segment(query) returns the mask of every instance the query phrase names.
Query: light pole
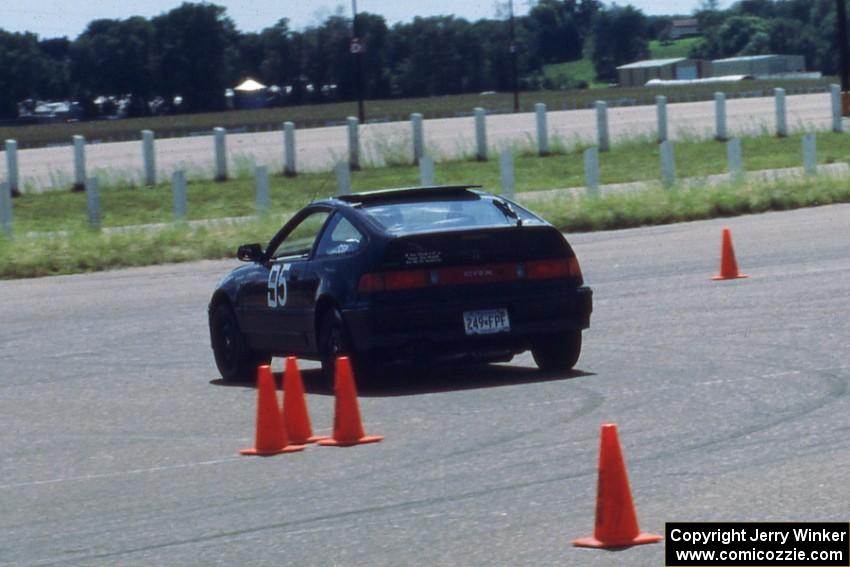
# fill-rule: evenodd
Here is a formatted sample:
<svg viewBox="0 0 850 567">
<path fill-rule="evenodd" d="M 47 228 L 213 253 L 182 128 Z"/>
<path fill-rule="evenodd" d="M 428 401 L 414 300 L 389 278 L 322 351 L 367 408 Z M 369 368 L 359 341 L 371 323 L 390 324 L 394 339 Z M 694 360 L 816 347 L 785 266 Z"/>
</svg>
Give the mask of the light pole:
<svg viewBox="0 0 850 567">
<path fill-rule="evenodd" d="M 352 37 L 350 45 L 350 51 L 355 59 L 356 79 L 356 87 L 358 99 L 358 119 L 361 124 L 365 123 L 365 113 L 363 87 L 363 73 L 362 58 L 364 50 L 364 45 L 359 35 L 359 31 L 357 13 L 357 0 L 352 0 L 352 11 L 353 15 L 352 22 Z"/>
<path fill-rule="evenodd" d="M 845 0 L 836 0 L 837 16 L 837 28 L 840 59 L 840 67 L 842 99 L 842 115 L 846 116 L 850 115 L 850 57 L 848 57 L 848 43 L 847 20 Z"/>
<path fill-rule="evenodd" d="M 509 50 L 511 55 L 512 69 L 513 106 L 513 112 L 518 114 L 519 110 L 518 70 L 517 57 L 517 49 L 515 41 L 514 15 L 513 4 L 513 0 L 509 0 L 509 20 L 510 42 Z"/>
</svg>

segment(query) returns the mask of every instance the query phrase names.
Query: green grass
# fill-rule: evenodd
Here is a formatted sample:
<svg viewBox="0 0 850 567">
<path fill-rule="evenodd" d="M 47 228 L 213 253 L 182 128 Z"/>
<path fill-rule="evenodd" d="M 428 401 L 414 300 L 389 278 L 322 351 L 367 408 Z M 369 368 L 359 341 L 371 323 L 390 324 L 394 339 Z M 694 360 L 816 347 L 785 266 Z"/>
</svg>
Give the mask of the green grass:
<svg viewBox="0 0 850 567">
<path fill-rule="evenodd" d="M 729 184 L 713 187 L 696 186 L 686 189 L 673 189 L 653 188 L 638 192 L 626 192 L 598 197 L 556 198 L 535 205 L 533 209 L 567 232 L 578 232 L 619 229 L 741 215 L 850 202 L 850 187 L 845 180 L 822 177 L 815 179 L 801 179 L 768 183 L 753 183 Z"/>
<path fill-rule="evenodd" d="M 82 229 L 66 234 L 17 237 L 13 239 L 0 238 L 0 278 L 17 278 L 93 271 L 115 268 L 230 257 L 239 243 L 266 241 L 279 225 L 279 219 L 265 218 L 242 223 L 223 223 L 193 228 L 182 222 L 158 231 L 135 230 L 108 234 Z M 674 189 L 651 188 L 644 191 L 605 195 L 600 197 L 555 198 L 533 205 L 536 211 L 567 232 L 602 230 L 652 225 L 845 202 L 850 202 L 850 187 L 846 181 L 822 177 L 781 182 L 730 184 L 717 187 L 697 187 Z"/>
<path fill-rule="evenodd" d="M 113 227 L 151 223 L 167 223 L 156 230 L 129 229 L 119 232 L 98 232 L 87 227 L 85 194 L 65 192 L 28 193 L 14 200 L 14 237 L 0 239 L 0 278 L 28 277 L 230 256 L 238 243 L 267 240 L 279 227 L 284 218 L 310 201 L 335 194 L 336 188 L 335 172 L 302 174 L 295 178 L 272 177 L 270 191 L 274 213 L 268 217 L 198 226 L 174 222 L 170 187 L 164 184 L 153 188 L 111 187 L 101 190 L 102 226 Z M 566 231 L 581 231 L 623 228 L 850 201 L 850 185 L 847 181 L 819 177 L 780 182 L 735 184 L 709 188 L 699 185 L 671 190 L 653 189 L 597 197 L 532 199 L 532 208 Z M 530 142 L 514 145 L 516 189 L 520 202 L 524 193 L 555 188 L 582 187 L 584 180 L 582 152 L 586 147 L 579 141 L 554 140 L 554 155 L 538 158 Z M 250 216 L 255 214 L 254 180 L 245 178 L 220 183 L 196 181 L 188 185 L 189 220 Z M 659 180 L 658 145 L 648 138 L 615 144 L 610 152 L 601 155 L 601 181 L 605 184 L 636 181 Z M 801 134 L 781 139 L 764 135 L 742 139 L 745 169 L 752 171 L 801 165 Z M 697 177 L 726 172 L 726 144 L 694 137 L 675 144 L 678 178 Z M 500 184 L 498 161 L 455 160 L 437 164 L 436 175 L 438 184 L 481 184 L 486 189 L 498 193 Z M 369 168 L 351 174 L 354 191 L 418 185 L 419 168 L 399 164 L 387 167 Z M 818 134 L 819 163 L 846 162 L 850 153 L 850 135 L 824 132 Z"/>
<path fill-rule="evenodd" d="M 578 84 L 585 83 L 587 87 L 593 89 L 604 88 L 610 86 L 606 83 L 600 83 L 596 81 L 596 76 L 595 69 L 592 62 L 589 58 L 584 58 L 576 61 L 544 65 L 544 75 L 552 84 L 561 89 L 576 88 Z"/>
<path fill-rule="evenodd" d="M 650 55 L 652 59 L 662 59 L 684 57 L 688 57 L 692 47 L 702 39 L 701 37 L 690 37 L 677 40 L 672 40 L 668 42 L 664 42 L 657 40 L 650 41 Z"/>
<path fill-rule="evenodd" d="M 357 114 L 355 103 L 335 103 L 331 104 L 296 106 L 273 109 L 252 110 L 118 120 L 10 127 L 0 127 L 0 141 L 7 139 L 17 140 L 20 148 L 70 143 L 71 136 L 79 134 L 91 141 L 139 140 L 141 130 L 152 129 L 158 138 L 184 136 L 194 133 L 207 133 L 214 127 L 223 127 L 233 131 L 257 131 L 280 130 L 282 121 L 292 121 L 300 128 L 340 124 L 349 116 Z M 556 90 L 525 92 L 520 95 L 521 111 L 531 112 L 537 102 L 546 103 L 550 110 L 588 108 L 597 100 L 615 101 L 619 104 L 653 104 L 656 95 L 666 95 L 669 102 L 712 99 L 715 91 L 723 90 L 732 98 L 740 93 L 768 95 L 776 87 L 784 87 L 789 95 L 819 89 L 824 92 L 836 78 L 825 78 L 815 81 L 750 81 L 731 83 L 666 87 Z M 411 112 L 421 112 L 427 119 L 470 115 L 475 107 L 483 107 L 492 112 L 510 112 L 512 108 L 512 93 L 475 94 L 422 98 L 366 101 L 367 119 L 383 121 L 408 120 Z M 586 60 L 550 67 L 551 72 L 593 78 L 592 69 Z"/>
<path fill-rule="evenodd" d="M 516 189 L 521 192 L 584 186 L 584 169 L 582 153 L 586 146 L 580 142 L 557 140 L 553 143 L 554 155 L 538 158 L 529 142 L 514 145 Z M 56 191 L 43 193 L 27 193 L 14 200 L 15 231 L 18 235 L 33 232 L 76 231 L 86 226 L 86 199 L 84 194 Z M 112 186 L 101 190 L 102 225 L 106 227 L 169 222 L 173 221 L 171 188 L 166 183 L 153 188 Z M 255 214 L 255 191 L 253 178 L 242 178 L 226 182 L 194 181 L 187 184 L 188 220 L 243 216 Z M 600 160 L 600 177 L 603 184 L 656 180 L 660 177 L 658 146 L 650 139 L 636 139 L 614 145 L 609 153 L 602 154 Z M 272 176 L 270 180 L 270 195 L 275 211 L 295 211 L 312 200 L 335 195 L 336 177 L 334 172 L 304 173 L 295 178 Z M 801 134 L 781 139 L 765 135 L 741 139 L 745 168 L 752 171 L 801 165 Z M 727 168 L 725 144 L 696 138 L 675 143 L 674 150 L 679 178 L 696 177 L 725 172 Z M 481 184 L 489 190 L 498 192 L 500 186 L 499 165 L 494 151 L 490 162 L 459 160 L 437 163 L 435 180 L 442 184 Z M 351 175 L 355 191 L 419 185 L 419 172 L 417 167 L 396 164 L 388 167 L 367 168 Z M 818 156 L 821 163 L 847 161 L 850 156 L 850 136 L 827 132 L 818 134 Z"/>
</svg>

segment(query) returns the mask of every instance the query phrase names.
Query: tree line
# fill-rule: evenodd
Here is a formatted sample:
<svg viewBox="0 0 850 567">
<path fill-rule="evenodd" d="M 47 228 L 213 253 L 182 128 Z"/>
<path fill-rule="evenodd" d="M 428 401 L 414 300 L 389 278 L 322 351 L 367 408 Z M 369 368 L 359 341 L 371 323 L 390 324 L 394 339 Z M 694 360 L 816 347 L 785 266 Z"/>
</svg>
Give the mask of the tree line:
<svg viewBox="0 0 850 567">
<path fill-rule="evenodd" d="M 717 0 L 703 1 L 697 14 L 702 38 L 692 49 L 690 55 L 697 58 L 713 59 L 743 55 L 754 55 L 770 53 L 804 55 L 807 68 L 820 71 L 827 75 L 837 74 L 839 70 L 839 46 L 837 36 L 837 13 L 835 0 L 741 0 L 725 10 L 719 10 Z"/>
<path fill-rule="evenodd" d="M 77 38 L 41 38 L 31 33 L 0 32 L 0 113 L 0 117 L 15 117 L 17 103 L 25 99 L 79 100 L 90 109 L 96 96 L 131 96 L 130 114 L 139 115 L 150 112 L 149 102 L 157 96 L 168 102 L 178 95 L 183 99 L 182 111 L 209 111 L 225 107 L 224 91 L 249 76 L 264 83 L 284 87 L 282 102 L 289 104 L 355 99 L 359 87 L 350 49 L 352 22 L 350 17 L 337 12 L 318 24 L 296 31 L 285 17 L 257 33 L 239 32 L 223 6 L 187 2 L 154 18 L 100 19 L 91 22 Z M 363 87 L 366 98 L 433 96 L 488 91 L 504 91 L 512 88 L 511 47 L 506 15 L 471 22 L 454 16 L 422 17 L 390 26 L 381 15 L 360 12 L 356 20 L 362 46 Z M 604 5 L 600 0 L 540 0 L 527 15 L 515 18 L 517 55 L 521 89 L 545 88 L 543 67 L 546 63 L 579 59 L 597 27 L 608 33 L 604 23 L 623 12 L 645 18 L 639 11 Z"/>
<path fill-rule="evenodd" d="M 250 76 L 264 83 L 283 87 L 278 104 L 295 104 L 356 99 L 359 85 L 351 52 L 352 18 L 337 12 L 320 23 L 301 30 L 293 29 L 286 17 L 257 33 L 240 32 L 221 5 L 187 2 L 154 18 L 100 19 L 91 22 L 77 38 L 40 38 L 34 34 L 0 31 L 0 118 L 15 117 L 18 103 L 24 99 L 79 100 L 92 115 L 97 96 L 127 97 L 131 101 L 129 115 L 143 115 L 151 112 L 150 102 L 159 97 L 166 107 L 178 94 L 183 101 L 180 111 L 213 111 L 225 108 L 225 90 Z M 361 11 L 356 20 L 362 46 L 363 90 L 366 98 L 421 97 L 488 91 L 504 91 L 512 89 L 511 46 L 506 14 L 473 22 L 452 16 L 422 17 L 389 26 L 382 16 Z M 566 86 L 551 84 L 543 73 L 544 65 L 591 57 L 599 80 L 614 81 L 618 65 L 649 57 L 649 41 L 665 38 L 672 16 L 647 16 L 635 8 L 593 0 L 538 0 L 527 14 L 514 20 L 520 87 L 525 90 Z M 837 69 L 834 0 L 742 0 L 722 11 L 715 0 L 705 0 L 696 14 L 705 37 L 693 47 L 691 56 L 711 58 L 762 52 L 805 54 L 808 65 L 830 73 Z"/>
</svg>

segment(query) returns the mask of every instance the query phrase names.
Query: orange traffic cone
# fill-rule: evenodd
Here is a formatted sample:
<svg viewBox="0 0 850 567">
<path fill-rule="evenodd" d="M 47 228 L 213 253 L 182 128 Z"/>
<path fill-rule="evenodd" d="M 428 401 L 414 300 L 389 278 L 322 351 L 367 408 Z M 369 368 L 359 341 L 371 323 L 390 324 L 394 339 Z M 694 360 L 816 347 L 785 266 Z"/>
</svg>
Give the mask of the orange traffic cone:
<svg viewBox="0 0 850 567">
<path fill-rule="evenodd" d="M 659 542 L 663 536 L 640 532 L 635 509 L 633 504 L 626 471 L 615 424 L 603 424 L 601 428 L 601 443 L 598 470 L 598 487 L 594 536 L 573 540 L 573 545 L 581 547 L 612 548 Z"/>
<path fill-rule="evenodd" d="M 722 235 L 721 265 L 720 274 L 712 277 L 713 280 L 721 280 L 745 278 L 750 276 L 743 274 L 739 274 L 733 247 L 731 233 L 728 228 L 724 228 Z"/>
<path fill-rule="evenodd" d="M 258 368 L 257 390 L 258 394 L 257 417 L 255 441 L 255 448 L 239 450 L 241 455 L 248 455 L 269 456 L 288 452 L 301 451 L 305 447 L 296 445 L 289 445 L 280 408 L 277 398 L 277 390 L 270 366 L 264 365 Z"/>
<path fill-rule="evenodd" d="M 380 442 L 384 436 L 366 436 L 362 426 L 355 384 L 352 372 L 350 361 L 348 357 L 339 357 L 336 362 L 335 383 L 335 409 L 333 437 L 319 441 L 319 445 L 332 446 L 349 446 L 366 443 Z"/>
<path fill-rule="evenodd" d="M 302 377 L 295 357 L 286 357 L 286 363 L 284 377 L 284 391 L 283 414 L 285 429 L 291 443 L 299 444 L 312 443 L 329 437 L 314 436 L 306 404 Z"/>
</svg>

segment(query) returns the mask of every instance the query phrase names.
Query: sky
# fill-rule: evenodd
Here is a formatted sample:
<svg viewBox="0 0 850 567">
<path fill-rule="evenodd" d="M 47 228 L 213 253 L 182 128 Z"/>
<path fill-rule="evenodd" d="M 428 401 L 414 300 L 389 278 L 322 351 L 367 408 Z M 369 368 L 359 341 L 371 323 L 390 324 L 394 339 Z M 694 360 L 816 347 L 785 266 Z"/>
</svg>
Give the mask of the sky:
<svg viewBox="0 0 850 567">
<path fill-rule="evenodd" d="M 129 2 L 125 0 L 89 0 L 78 2 L 63 0 L 30 0 L 23 2 L 12 0 L 0 0 L 0 29 L 15 32 L 34 32 L 43 38 L 63 36 L 74 38 L 82 32 L 90 21 L 98 18 L 121 19 L 136 15 L 150 18 L 180 5 L 183 0 L 146 0 L 142 2 Z M 347 0 L 217 0 L 212 3 L 227 7 L 227 13 L 235 22 L 241 32 L 254 32 L 270 26 L 283 17 L 288 17 L 293 27 L 299 29 L 319 22 L 338 8 L 343 8 L 347 15 L 351 10 L 351 2 Z M 451 14 L 471 20 L 496 16 L 496 4 L 506 0 L 357 0 L 358 10 L 381 14 L 391 23 L 410 20 L 415 16 Z M 699 0 L 618 0 L 619 5 L 631 4 L 648 14 L 690 14 L 699 4 Z M 528 11 L 529 0 L 514 0 L 515 12 L 520 15 Z M 731 0 L 721 1 L 721 6 L 727 7 Z"/>
</svg>

